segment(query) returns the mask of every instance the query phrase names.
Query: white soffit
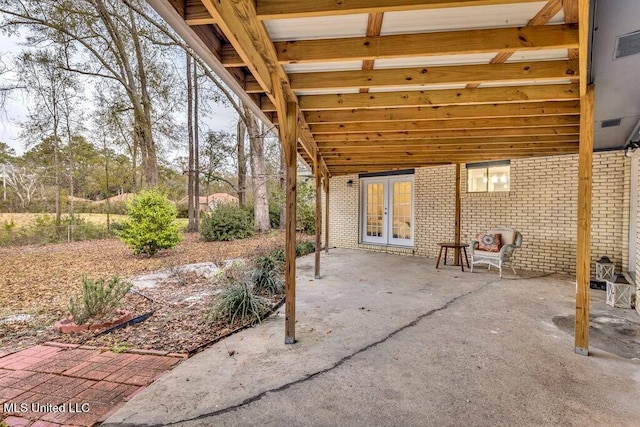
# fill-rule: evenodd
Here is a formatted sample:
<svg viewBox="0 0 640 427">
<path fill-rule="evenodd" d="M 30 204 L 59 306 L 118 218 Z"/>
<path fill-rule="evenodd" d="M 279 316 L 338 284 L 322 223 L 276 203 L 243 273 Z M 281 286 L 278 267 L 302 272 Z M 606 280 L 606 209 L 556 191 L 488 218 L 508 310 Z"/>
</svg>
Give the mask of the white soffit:
<svg viewBox="0 0 640 427">
<path fill-rule="evenodd" d="M 514 53 L 507 61 L 508 62 L 537 61 L 554 60 L 564 60 L 568 59 L 568 53 L 567 49 L 546 49 L 548 50 L 525 51 L 519 51 Z"/>
<path fill-rule="evenodd" d="M 481 88 L 494 87 L 525 86 L 545 85 L 566 84 L 571 84 L 571 79 L 558 79 L 556 80 L 549 80 L 539 81 L 535 80 L 529 81 L 518 81 L 517 83 L 509 82 L 487 82 L 480 85 Z"/>
<path fill-rule="evenodd" d="M 497 53 L 472 54 L 464 55 L 452 55 L 430 56 L 423 57 L 384 59 L 377 59 L 374 64 L 374 69 L 404 68 L 411 67 L 438 66 L 454 65 L 477 64 L 488 64 L 496 55 Z"/>
<path fill-rule="evenodd" d="M 462 89 L 466 87 L 466 84 L 442 84 L 440 85 L 409 86 L 387 87 L 374 88 L 370 88 L 368 91 L 372 93 L 377 92 L 392 92 L 415 91 L 443 90 L 452 89 Z"/>
<path fill-rule="evenodd" d="M 344 15 L 321 17 L 272 20 L 263 21 L 271 38 L 274 41 L 300 40 L 334 38 L 357 37 L 366 35 L 366 31 L 368 20 L 368 14 L 355 14 L 351 15 Z"/>
<path fill-rule="evenodd" d="M 443 31 L 448 31 L 489 28 L 525 26 L 545 5 L 546 1 L 514 4 L 464 7 L 394 12 L 385 12 L 382 26 L 381 35 Z M 563 12 L 556 15 L 550 22 L 551 24 L 564 22 Z"/>
<path fill-rule="evenodd" d="M 327 71 L 337 71 L 362 70 L 362 61 L 356 61 L 327 62 L 319 63 L 306 63 L 284 64 L 283 65 L 284 70 L 288 73 L 322 72 Z"/>
</svg>

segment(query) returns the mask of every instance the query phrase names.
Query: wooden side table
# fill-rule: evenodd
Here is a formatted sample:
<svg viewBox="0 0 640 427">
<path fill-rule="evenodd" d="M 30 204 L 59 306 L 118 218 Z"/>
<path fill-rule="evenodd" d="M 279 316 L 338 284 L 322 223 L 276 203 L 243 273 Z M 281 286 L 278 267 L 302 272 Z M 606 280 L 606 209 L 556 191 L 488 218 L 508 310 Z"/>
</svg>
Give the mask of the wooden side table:
<svg viewBox="0 0 640 427">
<path fill-rule="evenodd" d="M 463 272 L 464 272 L 464 264 L 462 256 L 462 252 L 464 251 L 464 256 L 468 268 L 470 267 L 466 249 L 467 249 L 467 245 L 463 244 L 449 243 L 438 243 L 440 249 L 436 265 L 436 270 L 439 266 L 442 255 L 444 249 L 444 265 L 446 265 L 447 255 L 449 248 L 454 249 L 458 249 L 458 259 L 456 260 L 454 265 L 460 265 Z"/>
</svg>

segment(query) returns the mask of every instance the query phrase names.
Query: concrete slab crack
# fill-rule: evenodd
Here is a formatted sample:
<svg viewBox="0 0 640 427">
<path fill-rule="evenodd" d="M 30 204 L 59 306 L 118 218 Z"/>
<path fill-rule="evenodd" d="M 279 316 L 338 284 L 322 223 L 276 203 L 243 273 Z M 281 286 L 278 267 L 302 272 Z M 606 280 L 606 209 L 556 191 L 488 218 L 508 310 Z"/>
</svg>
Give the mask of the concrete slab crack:
<svg viewBox="0 0 640 427">
<path fill-rule="evenodd" d="M 410 322 L 394 330 L 381 339 L 371 343 L 340 359 L 330 366 L 296 380 L 274 388 L 267 390 L 248 398 L 237 404 L 224 408 L 190 418 L 163 424 L 131 424 L 127 423 L 109 424 L 101 424 L 105 427 L 111 426 L 130 427 L 161 427 L 178 425 L 182 423 L 203 420 L 234 411 L 260 400 L 268 394 L 282 392 L 296 385 L 306 382 L 338 368 L 356 356 L 363 353 L 384 343 L 401 332 L 418 324 L 423 320 L 435 314 L 448 308 L 457 301 L 481 290 L 492 284 L 499 282 L 499 280 L 495 280 L 486 283 L 478 288 L 455 297 L 451 299 L 441 306 L 420 315 Z"/>
</svg>

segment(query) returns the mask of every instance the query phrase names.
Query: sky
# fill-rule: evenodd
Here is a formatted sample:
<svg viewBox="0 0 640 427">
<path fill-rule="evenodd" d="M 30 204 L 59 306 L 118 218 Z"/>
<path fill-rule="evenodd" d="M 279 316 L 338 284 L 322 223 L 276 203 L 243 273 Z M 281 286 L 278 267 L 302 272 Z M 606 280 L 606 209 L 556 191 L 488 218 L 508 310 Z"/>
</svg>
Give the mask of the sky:
<svg viewBox="0 0 640 427">
<path fill-rule="evenodd" d="M 26 120 L 30 103 L 29 97 L 23 91 L 13 91 L 6 101 L 4 111 L 0 111 L 0 141 L 6 143 L 20 154 L 25 153 L 24 142 L 20 138 L 21 123 Z M 237 114 L 233 108 L 219 105 L 212 105 L 212 114 L 208 117 L 201 118 L 202 125 L 201 129 L 222 130 L 234 133 L 237 119 Z M 10 64 L 11 57 L 18 55 L 23 48 L 20 44 L 23 40 L 20 36 L 10 36 L 0 33 L 0 56 L 6 64 Z M 17 80 L 16 74 L 11 72 L 0 75 L 0 86 L 13 85 Z M 187 155 L 186 151 L 182 153 L 174 150 L 167 155 L 173 158 Z M 176 120 L 186 123 L 186 112 L 182 116 L 178 115 Z M 86 95 L 89 105 L 91 97 Z M 86 135 L 90 141 L 92 135 Z M 91 109 L 91 105 L 86 108 Z"/>
</svg>

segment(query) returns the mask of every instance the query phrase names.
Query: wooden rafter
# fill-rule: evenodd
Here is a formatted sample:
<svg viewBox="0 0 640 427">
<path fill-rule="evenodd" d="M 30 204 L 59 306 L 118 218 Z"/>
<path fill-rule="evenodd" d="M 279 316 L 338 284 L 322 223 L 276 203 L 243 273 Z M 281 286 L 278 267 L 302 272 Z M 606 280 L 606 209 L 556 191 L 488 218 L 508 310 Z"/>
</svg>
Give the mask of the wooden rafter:
<svg viewBox="0 0 640 427">
<path fill-rule="evenodd" d="M 381 31 L 384 14 L 382 13 L 370 13 L 368 17 L 368 22 L 367 27 L 366 36 L 369 37 L 379 36 Z M 373 70 L 374 66 L 375 60 L 365 59 L 367 60 L 363 60 L 362 70 Z M 361 93 L 365 93 L 369 91 L 369 86 L 362 86 L 359 91 Z"/>
<path fill-rule="evenodd" d="M 475 83 L 486 83 L 517 84 L 521 82 L 535 81 L 540 82 L 557 82 L 561 80 L 578 77 L 578 61 L 554 61 L 526 62 L 517 63 L 446 66 L 370 70 L 303 73 L 290 74 L 291 87 L 295 91 L 325 89 L 333 89 L 337 91 L 356 88 L 396 88 L 404 86 L 420 87 L 426 85 L 443 85 Z M 261 91 L 259 84 L 249 78 L 246 88 L 249 93 L 256 93 Z"/>
<path fill-rule="evenodd" d="M 395 107 L 400 108 L 420 106 L 441 106 L 528 102 L 543 101 L 566 101 L 579 99 L 579 86 L 570 84 L 555 85 L 520 86 L 489 88 L 415 91 L 388 92 L 355 94 L 317 95 L 298 96 L 301 111 L 318 110 L 347 110 L 361 108 L 380 108 Z M 261 107 L 264 112 L 275 111 L 275 107 L 268 98 L 262 96 Z"/>
<path fill-rule="evenodd" d="M 204 5 L 201 0 L 186 0 L 184 8 L 184 18 L 187 24 L 196 26 L 197 25 L 203 25 L 214 24 L 215 22 L 214 18 L 211 15 L 208 10 Z"/>
<path fill-rule="evenodd" d="M 537 117 L 516 117 L 472 119 L 456 119 L 441 121 L 414 121 L 392 122 L 346 123 L 323 123 L 310 125 L 311 132 L 315 135 L 322 134 L 382 132 L 441 130 L 490 129 L 529 128 L 567 126 L 579 126 L 579 116 L 539 116 Z"/>
<path fill-rule="evenodd" d="M 428 138 L 413 140 L 408 140 L 404 139 L 398 140 L 368 141 L 335 141 L 319 142 L 319 149 L 322 151 L 326 149 L 340 149 L 358 151 L 365 151 L 371 149 L 389 150 L 392 151 L 418 148 L 424 145 L 431 145 L 442 148 L 451 145 L 465 145 L 483 147 L 499 143 L 522 144 L 526 143 L 547 142 L 576 142 L 579 138 L 575 135 L 549 135 L 547 136 L 530 136 L 525 138 L 514 136 L 509 136 L 495 137 L 490 139 L 486 138 L 464 138 L 436 139 Z"/>
<path fill-rule="evenodd" d="M 537 0 L 392 0 L 345 0 L 341 1 L 331 0 L 257 0 L 257 12 L 260 19 L 275 19 L 296 18 L 364 13 L 379 13 L 395 11 L 404 11 L 443 8 L 489 5 L 496 5 L 533 2 Z"/>
<path fill-rule="evenodd" d="M 467 106 L 421 107 L 370 109 L 337 110 L 329 111 L 308 111 L 304 113 L 308 124 L 332 123 L 377 122 L 430 121 L 442 121 L 452 119 L 486 118 L 525 117 L 566 115 L 578 115 L 580 111 L 579 100 L 560 102 L 539 102 L 500 104 L 488 104 Z"/>
<path fill-rule="evenodd" d="M 356 37 L 337 39 L 328 39 L 274 42 L 278 61 L 283 64 L 292 63 L 388 59 L 394 58 L 491 53 L 509 51 L 532 51 L 549 49 L 578 48 L 578 31 L 575 25 L 555 25 L 551 26 L 505 28 L 411 34 L 391 35 L 372 37 Z M 243 66 L 246 58 L 237 57 L 235 51 L 223 49 L 223 66 Z"/>
</svg>

